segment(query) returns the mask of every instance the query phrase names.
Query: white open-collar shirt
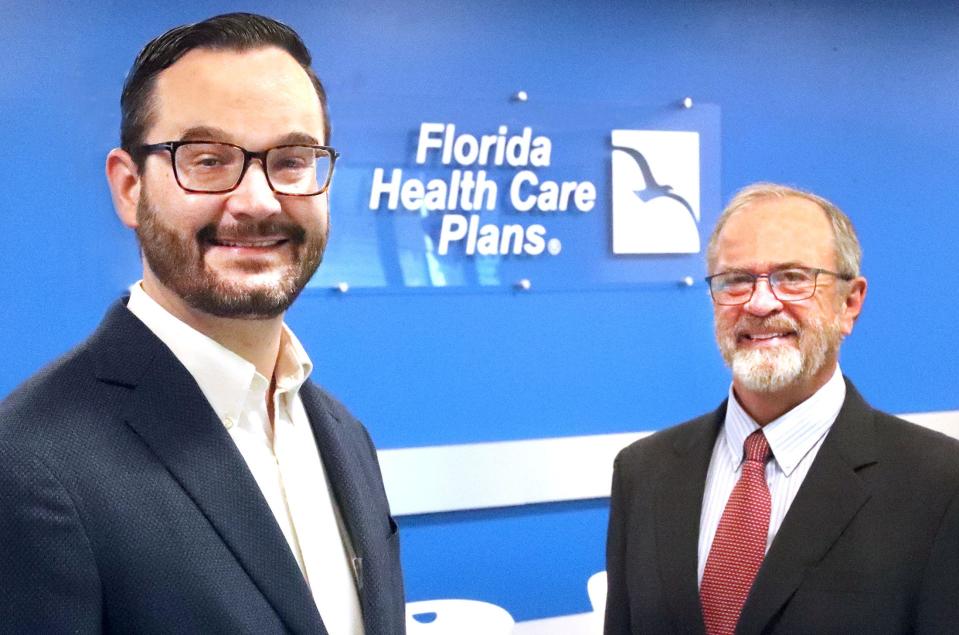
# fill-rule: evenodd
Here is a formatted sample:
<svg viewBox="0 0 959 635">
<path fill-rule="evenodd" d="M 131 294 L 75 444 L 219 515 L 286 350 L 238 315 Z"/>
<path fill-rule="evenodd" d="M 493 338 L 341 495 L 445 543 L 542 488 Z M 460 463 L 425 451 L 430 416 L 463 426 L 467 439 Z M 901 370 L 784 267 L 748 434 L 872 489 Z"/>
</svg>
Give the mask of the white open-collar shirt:
<svg viewBox="0 0 959 635">
<path fill-rule="evenodd" d="M 267 405 L 270 380 L 258 372 L 253 364 L 173 316 L 148 295 L 139 282 L 131 286 L 127 308 L 147 326 L 173 353 L 195 379 L 201 391 L 235 443 L 267 502 L 309 586 L 325 626 L 331 635 L 362 635 L 364 631 L 354 573 L 352 547 L 336 506 L 299 391 L 311 372 L 313 365 L 299 341 L 285 324 L 275 371 L 274 422 L 271 426 Z"/>
<path fill-rule="evenodd" d="M 814 394 L 791 410 L 763 427 L 763 432 L 769 444 L 772 456 L 766 466 L 766 478 L 771 498 L 771 513 L 766 547 L 768 551 L 790 507 L 845 399 L 846 386 L 838 365 L 831 378 Z M 701 584 L 706 561 L 726 503 L 741 474 L 744 442 L 747 436 L 760 427 L 738 402 L 730 385 L 725 421 L 716 441 L 708 470 L 701 513 L 698 552 L 698 579 Z"/>
</svg>

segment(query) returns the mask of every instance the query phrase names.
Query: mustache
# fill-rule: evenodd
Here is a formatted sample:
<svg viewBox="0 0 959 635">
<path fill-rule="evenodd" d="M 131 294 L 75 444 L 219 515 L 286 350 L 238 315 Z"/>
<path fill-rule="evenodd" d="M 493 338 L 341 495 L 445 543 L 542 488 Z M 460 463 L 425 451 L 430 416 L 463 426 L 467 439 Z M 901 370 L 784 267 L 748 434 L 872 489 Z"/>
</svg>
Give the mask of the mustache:
<svg viewBox="0 0 959 635">
<path fill-rule="evenodd" d="M 761 318 L 749 314 L 745 314 L 736 322 L 735 329 L 735 335 L 740 335 L 747 331 L 762 328 L 773 331 L 794 331 L 798 333 L 801 329 L 798 321 L 788 316 L 780 314 Z"/>
<path fill-rule="evenodd" d="M 240 241 L 268 237 L 282 237 L 295 244 L 301 244 L 305 242 L 306 236 L 306 230 L 294 222 L 267 219 L 256 222 L 248 223 L 237 223 L 226 226 L 219 226 L 214 223 L 207 224 L 197 231 L 196 237 L 199 242 L 205 243 L 215 240 Z"/>
</svg>

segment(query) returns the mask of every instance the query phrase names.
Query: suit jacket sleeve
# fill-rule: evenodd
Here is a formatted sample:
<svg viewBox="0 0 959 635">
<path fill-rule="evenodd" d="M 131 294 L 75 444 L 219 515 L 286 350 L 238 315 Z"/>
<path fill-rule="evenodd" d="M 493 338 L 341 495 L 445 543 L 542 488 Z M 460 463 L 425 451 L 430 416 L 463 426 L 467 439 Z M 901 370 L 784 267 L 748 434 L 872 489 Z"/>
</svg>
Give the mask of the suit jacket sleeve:
<svg viewBox="0 0 959 635">
<path fill-rule="evenodd" d="M 628 494 L 624 481 L 624 473 L 620 465 L 622 454 L 614 461 L 613 478 L 611 490 L 609 523 L 607 539 L 606 564 L 608 585 L 604 629 L 605 635 L 627 635 L 631 634 L 629 600 L 626 585 L 626 519 Z"/>
<path fill-rule="evenodd" d="M 954 632 L 959 624 L 959 490 L 953 496 L 931 550 L 926 572 L 923 578 L 918 615 L 917 633 L 926 634 Z"/>
<path fill-rule="evenodd" d="M 22 454 L 0 440 L 0 532 L 0 631 L 15 633 L 97 633 L 101 631 L 100 582 L 89 541 L 70 495 L 52 472 L 36 458 Z"/>
</svg>

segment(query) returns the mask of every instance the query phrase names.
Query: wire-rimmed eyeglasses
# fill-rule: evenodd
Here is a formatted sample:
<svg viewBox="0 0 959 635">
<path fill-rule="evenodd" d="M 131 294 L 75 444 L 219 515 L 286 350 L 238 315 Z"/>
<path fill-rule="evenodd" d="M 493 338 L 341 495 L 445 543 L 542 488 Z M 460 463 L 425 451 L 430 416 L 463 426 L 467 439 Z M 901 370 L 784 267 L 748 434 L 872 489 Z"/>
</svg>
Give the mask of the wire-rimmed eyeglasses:
<svg viewBox="0 0 959 635">
<path fill-rule="evenodd" d="M 773 295 L 782 302 L 794 302 L 808 299 L 814 295 L 817 287 L 817 281 L 820 274 L 830 275 L 846 281 L 852 280 L 854 276 L 817 268 L 791 267 L 762 274 L 755 274 L 744 271 L 728 271 L 712 275 L 705 278 L 714 302 L 720 305 L 740 305 L 749 302 L 753 295 L 757 282 L 761 278 L 766 278 Z"/>
<path fill-rule="evenodd" d="M 331 181 L 334 165 L 339 153 L 331 147 L 318 145 L 288 144 L 276 146 L 260 152 L 252 152 L 233 144 L 220 142 L 192 141 L 172 141 L 138 146 L 135 150 L 139 157 L 161 151 L 170 152 L 174 176 L 179 186 L 187 192 L 216 194 L 230 192 L 239 186 L 253 158 L 261 162 L 269 186 L 275 193 L 288 196 L 315 196 L 327 190 Z"/>
</svg>

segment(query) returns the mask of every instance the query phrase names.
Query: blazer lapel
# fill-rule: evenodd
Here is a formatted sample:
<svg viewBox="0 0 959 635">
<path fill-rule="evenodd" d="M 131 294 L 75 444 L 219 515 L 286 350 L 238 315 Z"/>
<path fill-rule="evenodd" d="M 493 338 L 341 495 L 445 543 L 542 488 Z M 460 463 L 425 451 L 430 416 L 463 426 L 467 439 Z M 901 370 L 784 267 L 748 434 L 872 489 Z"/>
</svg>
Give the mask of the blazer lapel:
<svg viewBox="0 0 959 635">
<path fill-rule="evenodd" d="M 203 513 L 289 629 L 294 632 L 326 633 L 306 583 L 268 506 L 242 457 L 191 376 L 164 344 L 119 302 L 107 316 L 100 330 L 105 342 L 94 350 L 100 354 L 96 363 L 100 380 L 127 385 L 132 389 L 122 417 L 143 440 Z"/>
<path fill-rule="evenodd" d="M 382 609 L 389 604 L 388 592 L 392 577 L 384 551 L 390 532 L 390 522 L 383 492 L 372 490 L 372 484 L 382 482 L 372 444 L 359 424 L 341 421 L 332 413 L 321 392 L 310 382 L 306 382 L 301 389 L 301 395 L 313 429 L 319 451 L 340 513 L 348 532 L 355 556 L 354 569 L 366 633 L 386 633 L 397 627 L 390 622 L 390 612 Z M 382 505 L 377 504 L 378 499 L 384 501 Z"/>
<path fill-rule="evenodd" d="M 693 424 L 689 432 L 674 442 L 675 460 L 670 462 L 659 479 L 656 512 L 656 533 L 660 574 L 665 598 L 670 608 L 670 614 L 676 618 L 676 632 L 705 632 L 698 591 L 697 572 L 700 516 L 707 472 L 716 438 L 725 416 L 725 402 L 720 408 Z"/>
<path fill-rule="evenodd" d="M 847 379 L 847 394 L 845 402 L 787 514 L 758 574 L 751 593 L 743 609 L 738 631 L 745 633 L 760 632 L 791 597 L 802 581 L 807 571 L 823 558 L 843 531 L 870 497 L 869 489 L 857 473 L 859 469 L 876 461 L 872 411 Z"/>
</svg>

